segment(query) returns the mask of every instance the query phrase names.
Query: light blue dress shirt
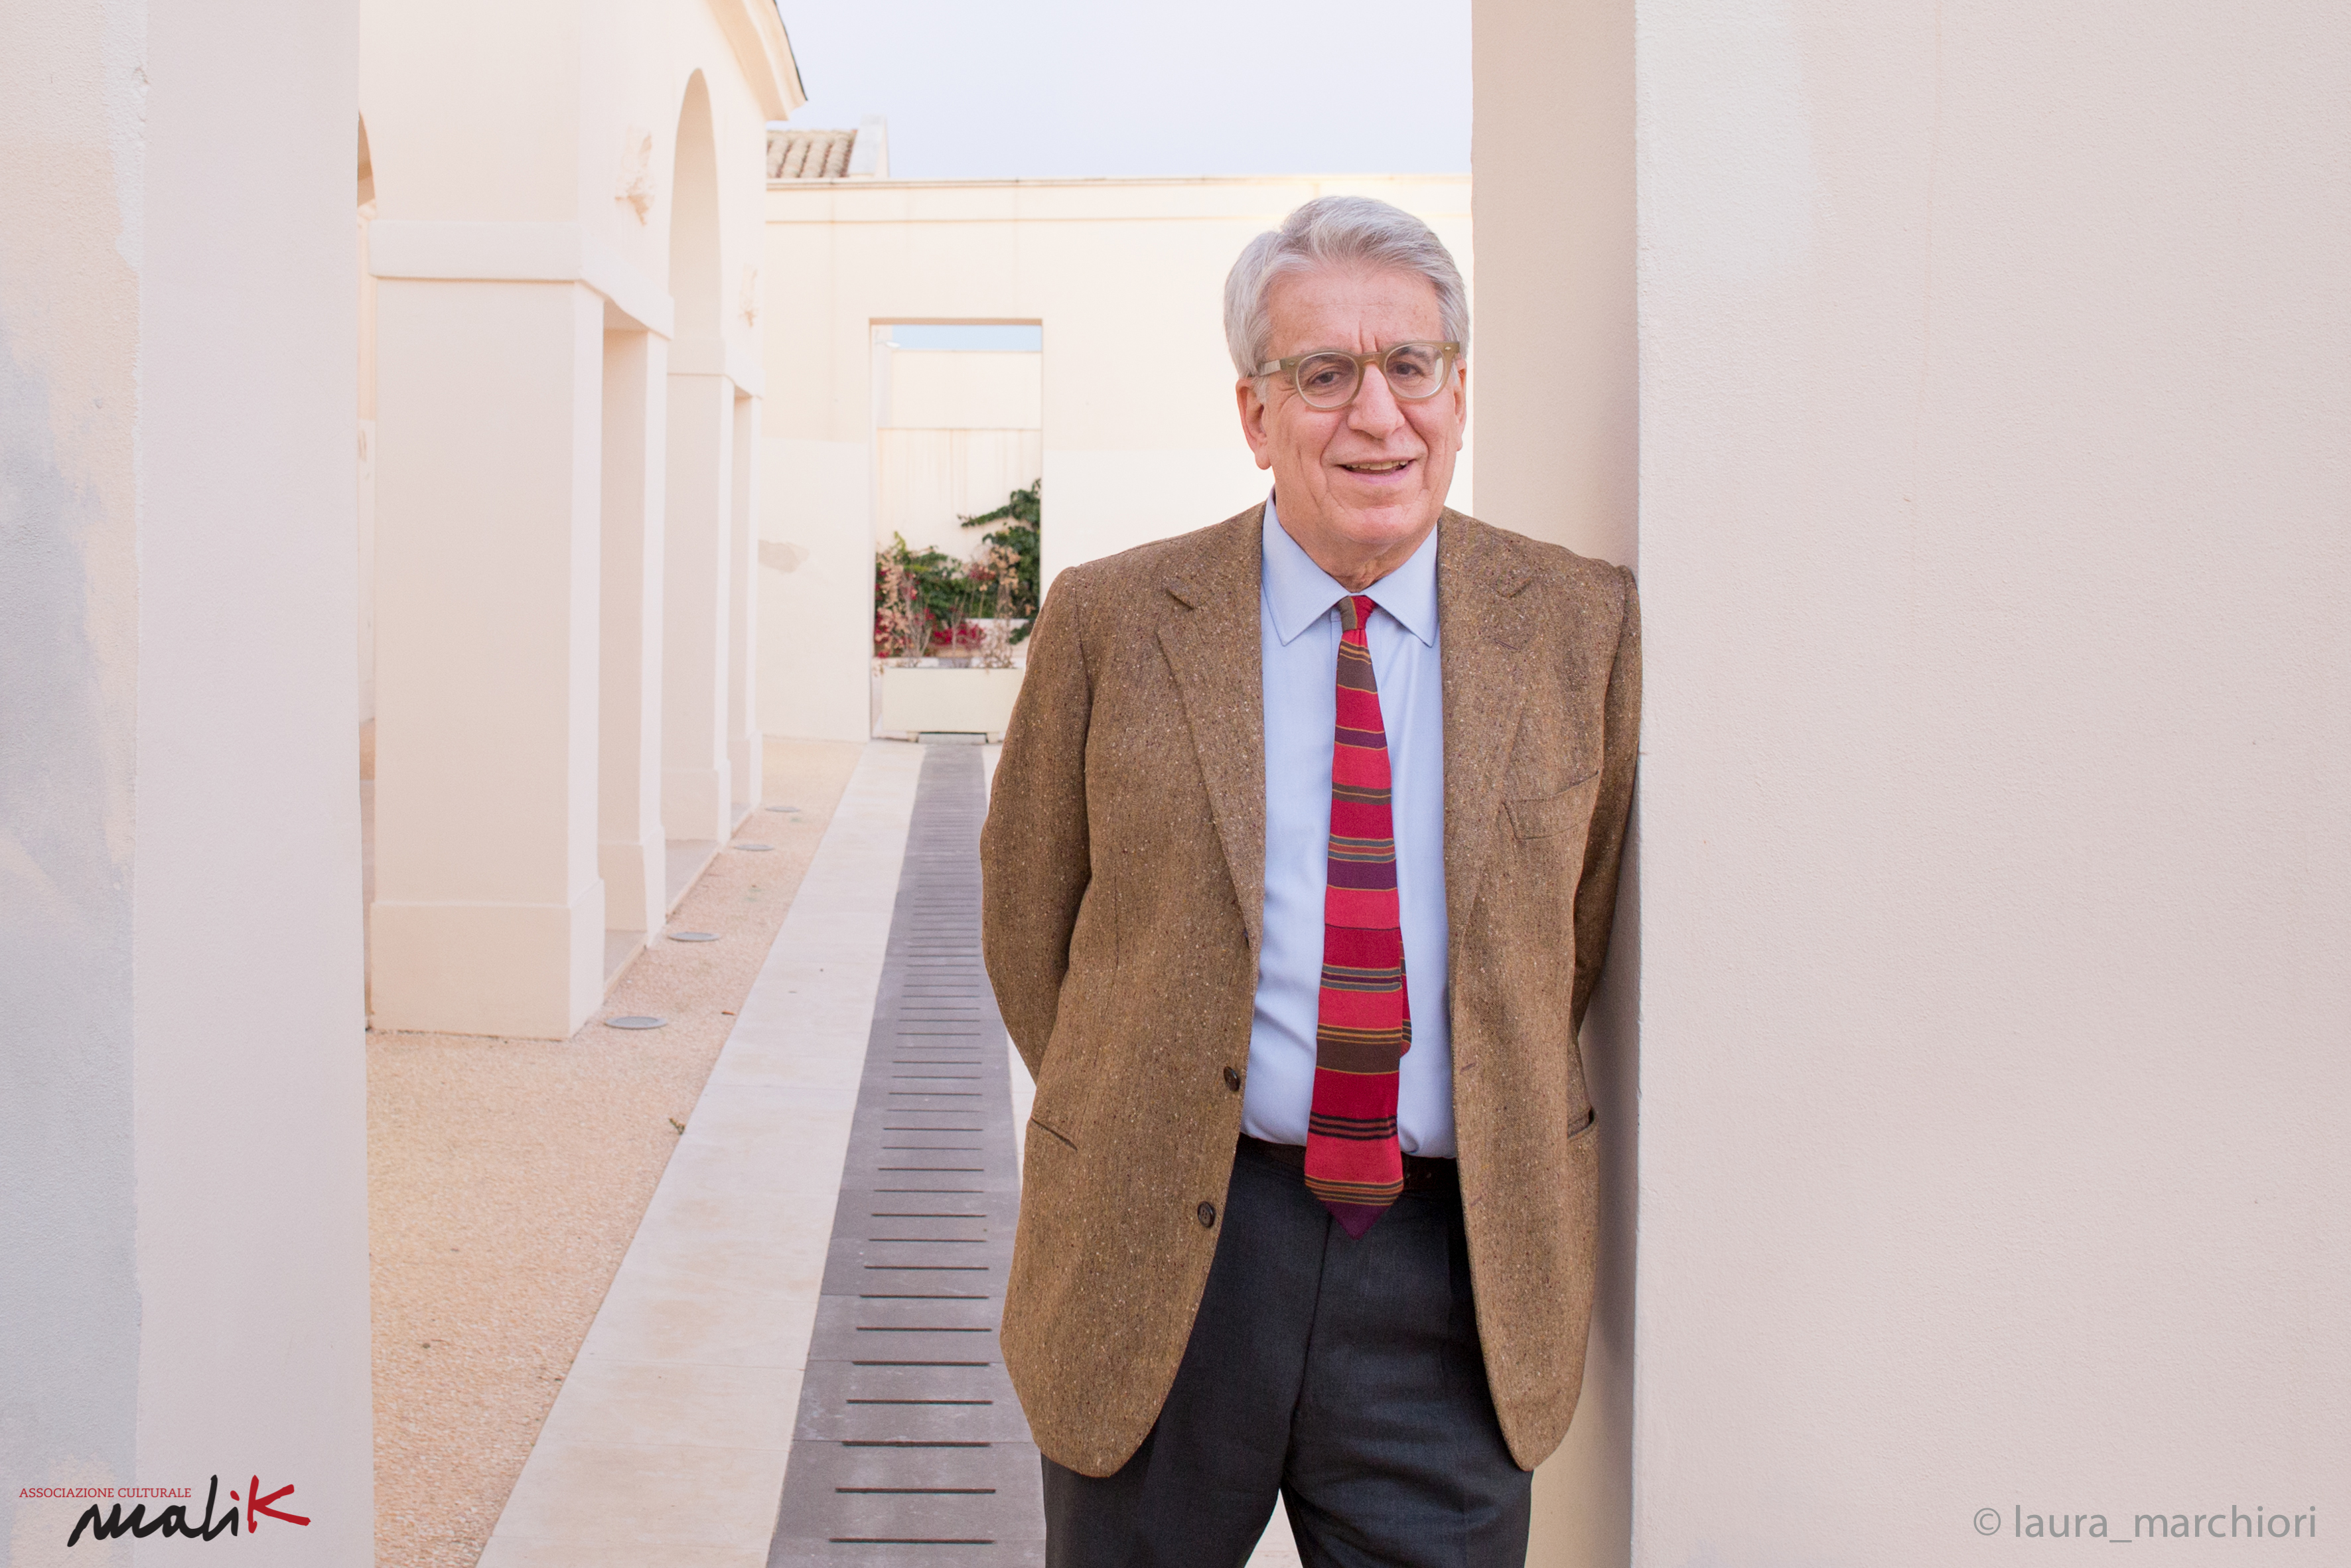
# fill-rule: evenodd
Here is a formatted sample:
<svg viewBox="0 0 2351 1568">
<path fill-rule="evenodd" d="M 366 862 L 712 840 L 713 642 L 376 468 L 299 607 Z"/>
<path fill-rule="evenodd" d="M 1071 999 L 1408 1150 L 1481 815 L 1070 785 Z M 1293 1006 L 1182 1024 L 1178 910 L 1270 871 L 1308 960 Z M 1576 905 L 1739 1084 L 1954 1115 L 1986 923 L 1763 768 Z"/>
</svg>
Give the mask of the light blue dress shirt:
<svg viewBox="0 0 2351 1568">
<path fill-rule="evenodd" d="M 1340 619 L 1336 606 L 1347 591 L 1320 568 L 1280 526 L 1270 498 L 1265 515 L 1260 621 L 1267 801 L 1263 936 L 1243 1108 L 1243 1131 L 1269 1142 L 1305 1145 L 1311 1098 L 1323 938 Z M 1378 606 L 1367 632 L 1390 761 L 1393 813 L 1412 1042 L 1399 1068 L 1399 1140 L 1405 1152 L 1444 1158 L 1456 1155 L 1451 1079 L 1444 844 L 1443 713 L 1436 571 L 1435 531 L 1405 563 L 1364 591 Z"/>
</svg>

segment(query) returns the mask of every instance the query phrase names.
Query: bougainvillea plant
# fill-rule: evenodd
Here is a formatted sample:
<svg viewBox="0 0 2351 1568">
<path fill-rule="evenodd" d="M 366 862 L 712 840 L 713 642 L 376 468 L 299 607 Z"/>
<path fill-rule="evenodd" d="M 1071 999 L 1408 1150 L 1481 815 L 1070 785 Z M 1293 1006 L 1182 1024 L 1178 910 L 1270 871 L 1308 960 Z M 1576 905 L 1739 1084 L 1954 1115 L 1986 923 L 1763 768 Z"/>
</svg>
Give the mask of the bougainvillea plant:
<svg viewBox="0 0 2351 1568">
<path fill-rule="evenodd" d="M 959 519 L 966 528 L 1005 525 L 982 537 L 981 549 L 971 560 L 960 560 L 935 547 L 915 551 L 899 535 L 876 556 L 874 653 L 881 658 L 960 657 L 993 664 L 1005 658 L 1007 648 L 1025 640 L 1038 603 L 1041 483 L 1012 492 L 1006 505 L 990 512 Z"/>
</svg>

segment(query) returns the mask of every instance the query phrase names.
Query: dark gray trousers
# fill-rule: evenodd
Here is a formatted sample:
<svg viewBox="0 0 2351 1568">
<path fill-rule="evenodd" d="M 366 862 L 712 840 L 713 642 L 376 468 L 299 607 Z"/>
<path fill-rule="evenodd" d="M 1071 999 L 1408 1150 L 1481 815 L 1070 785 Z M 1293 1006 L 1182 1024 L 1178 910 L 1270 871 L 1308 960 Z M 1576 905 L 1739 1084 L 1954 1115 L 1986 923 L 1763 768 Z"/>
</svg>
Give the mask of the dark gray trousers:
<svg viewBox="0 0 2351 1568">
<path fill-rule="evenodd" d="M 1214 1262 L 1186 1351 L 1158 1420 L 1131 1461 L 1110 1478 L 1092 1479 L 1044 1460 L 1049 1568 L 1239 1568 L 1267 1526 L 1278 1493 L 1285 1499 L 1302 1560 L 1311 1568 L 1522 1568 L 1529 1532 L 1531 1476 L 1515 1467 L 1498 1426 L 1483 1371 L 1458 1188 L 1451 1183 L 1405 1194 L 1360 1240 L 1351 1240 L 1290 1171 L 1244 1145 L 1237 1158 Z"/>
</svg>

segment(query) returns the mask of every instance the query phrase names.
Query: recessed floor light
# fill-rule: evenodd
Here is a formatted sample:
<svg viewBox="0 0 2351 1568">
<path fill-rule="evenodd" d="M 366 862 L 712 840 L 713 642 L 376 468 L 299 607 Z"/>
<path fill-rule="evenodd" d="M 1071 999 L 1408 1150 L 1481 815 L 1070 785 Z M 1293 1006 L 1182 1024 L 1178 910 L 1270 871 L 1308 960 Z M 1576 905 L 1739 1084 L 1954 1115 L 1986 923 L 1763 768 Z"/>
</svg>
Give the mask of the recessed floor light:
<svg viewBox="0 0 2351 1568">
<path fill-rule="evenodd" d="M 668 934 L 669 939 L 674 941 L 697 943 L 719 940 L 719 934 L 701 931 L 680 931 Z"/>
<path fill-rule="evenodd" d="M 627 1015 L 611 1018 L 605 1020 L 609 1027 L 628 1030 L 651 1030 L 665 1027 L 667 1019 L 647 1015 Z"/>
<path fill-rule="evenodd" d="M 762 842 L 737 842 L 731 845 L 735 850 L 759 852 L 770 852 L 774 846 Z"/>
</svg>

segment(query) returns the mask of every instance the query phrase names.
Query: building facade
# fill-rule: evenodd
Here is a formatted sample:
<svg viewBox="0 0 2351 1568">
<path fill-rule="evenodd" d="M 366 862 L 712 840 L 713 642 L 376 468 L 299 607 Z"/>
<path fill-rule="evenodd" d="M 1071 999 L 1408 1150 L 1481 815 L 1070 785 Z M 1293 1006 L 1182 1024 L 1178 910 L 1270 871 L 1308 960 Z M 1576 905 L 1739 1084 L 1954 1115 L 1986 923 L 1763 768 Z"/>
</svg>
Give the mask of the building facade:
<svg viewBox="0 0 2351 1568">
<path fill-rule="evenodd" d="M 361 217 L 369 267 L 362 288 L 360 438 L 371 459 L 361 503 L 372 545 L 363 580 L 373 783 L 369 1004 L 378 1027 L 558 1039 L 571 1034 L 759 791 L 752 592 L 763 373 L 757 344 L 766 127 L 802 101 L 787 39 L 767 0 L 670 0 L 653 5 L 545 2 L 496 13 L 447 4 L 367 4 L 360 14 Z"/>
</svg>

